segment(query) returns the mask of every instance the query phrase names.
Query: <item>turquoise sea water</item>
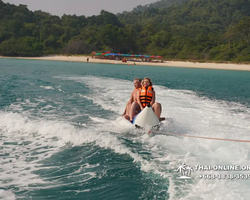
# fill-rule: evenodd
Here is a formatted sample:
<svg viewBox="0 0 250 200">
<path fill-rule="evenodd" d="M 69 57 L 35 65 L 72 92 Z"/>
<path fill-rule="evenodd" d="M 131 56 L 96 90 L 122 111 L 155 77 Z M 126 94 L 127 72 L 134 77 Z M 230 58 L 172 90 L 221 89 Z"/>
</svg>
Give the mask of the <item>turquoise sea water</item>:
<svg viewBox="0 0 250 200">
<path fill-rule="evenodd" d="M 250 174 L 250 170 L 237 172 L 203 171 L 193 171 L 191 179 L 185 180 L 179 179 L 177 169 L 180 164 L 185 163 L 192 167 L 196 165 L 234 165 L 245 166 L 250 165 L 249 143 L 230 142 L 158 135 L 150 137 L 146 134 L 140 134 L 135 130 L 127 130 L 119 124 L 116 120 L 123 111 L 133 89 L 133 79 L 139 77 L 149 77 L 153 80 L 157 101 L 161 103 L 163 108 L 163 116 L 173 119 L 173 123 L 164 122 L 161 131 L 181 134 L 233 139 L 250 140 L 250 72 L 162 67 L 100 64 L 10 59 L 0 59 L 0 199 L 39 199 L 44 200 L 55 199 L 108 199 L 213 199 L 249 199 L 250 175 L 248 180 L 228 179 L 219 180 L 215 179 L 205 180 L 198 176 L 208 173 L 212 174 L 239 173 Z"/>
</svg>

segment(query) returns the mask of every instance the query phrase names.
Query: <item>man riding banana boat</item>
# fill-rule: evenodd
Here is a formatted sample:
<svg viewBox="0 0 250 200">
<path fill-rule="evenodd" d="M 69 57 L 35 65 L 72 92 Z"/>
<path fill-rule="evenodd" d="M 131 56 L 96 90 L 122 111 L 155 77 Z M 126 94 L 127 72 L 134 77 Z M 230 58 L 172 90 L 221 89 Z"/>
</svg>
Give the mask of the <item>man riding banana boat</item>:
<svg viewBox="0 0 250 200">
<path fill-rule="evenodd" d="M 134 79 L 134 84 L 135 88 L 133 92 L 131 93 L 131 97 L 126 106 L 125 110 L 123 114 L 127 120 L 128 120 L 132 123 L 134 123 L 137 117 L 138 118 L 139 115 L 141 119 L 137 119 L 140 121 L 148 121 L 147 123 L 151 123 L 149 121 L 156 121 L 153 123 L 159 122 L 165 120 L 164 116 L 163 118 L 160 117 L 162 110 L 161 104 L 157 102 L 155 102 L 156 96 L 155 92 L 152 86 L 153 86 L 151 79 L 147 77 L 145 77 L 140 83 L 140 79 Z M 144 112 L 143 110 L 148 107 L 152 107 L 154 114 L 149 114 L 150 111 Z M 145 124 L 144 122 L 140 122 L 140 124 Z M 150 115 L 151 117 L 148 116 Z"/>
</svg>

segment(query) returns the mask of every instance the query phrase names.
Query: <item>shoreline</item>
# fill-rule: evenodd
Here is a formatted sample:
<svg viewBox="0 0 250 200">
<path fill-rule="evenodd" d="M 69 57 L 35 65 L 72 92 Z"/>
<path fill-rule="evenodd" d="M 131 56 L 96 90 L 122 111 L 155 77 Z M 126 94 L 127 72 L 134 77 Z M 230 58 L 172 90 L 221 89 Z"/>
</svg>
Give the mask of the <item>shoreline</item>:
<svg viewBox="0 0 250 200">
<path fill-rule="evenodd" d="M 124 63 L 121 61 L 112 60 L 98 59 L 92 59 L 92 56 L 61 56 L 57 55 L 59 56 L 54 56 L 34 57 L 8 57 L 0 56 L 0 58 L 8 58 L 21 59 L 42 60 L 55 61 L 76 62 L 83 62 L 87 63 L 87 58 L 89 58 L 89 63 L 111 64 L 115 64 L 132 65 L 144 65 L 150 66 L 169 67 L 178 67 L 189 68 L 210 69 L 227 70 L 246 71 L 250 71 L 250 64 L 240 64 L 220 63 L 204 63 L 184 61 L 164 61 L 163 63 L 159 62 L 160 63 L 148 62 L 140 62 L 126 61 L 128 62 Z"/>
</svg>

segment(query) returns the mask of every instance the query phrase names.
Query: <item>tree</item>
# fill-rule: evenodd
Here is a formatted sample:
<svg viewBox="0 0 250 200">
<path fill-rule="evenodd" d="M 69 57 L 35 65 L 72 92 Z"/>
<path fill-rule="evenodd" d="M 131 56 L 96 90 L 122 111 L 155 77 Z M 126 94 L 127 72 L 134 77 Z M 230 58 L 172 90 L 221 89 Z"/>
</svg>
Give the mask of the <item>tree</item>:
<svg viewBox="0 0 250 200">
<path fill-rule="evenodd" d="M 244 18 L 240 20 L 240 22 L 235 26 L 237 27 L 235 27 L 238 33 L 242 39 L 246 42 L 247 46 L 249 46 L 250 44 L 250 17 L 244 17 Z"/>
<path fill-rule="evenodd" d="M 91 49 L 90 48 L 84 41 L 80 40 L 77 40 L 69 42 L 65 48 L 63 49 L 63 53 L 70 54 L 87 54 L 91 53 Z"/>
<path fill-rule="evenodd" d="M 108 12 L 104 10 L 101 10 L 101 12 L 99 16 L 97 17 L 101 26 L 101 24 L 105 25 L 110 24 L 114 26 L 120 27 L 124 27 L 123 26 L 120 22 L 118 18 L 115 14 Z"/>
<path fill-rule="evenodd" d="M 118 27 L 114 26 L 110 24 L 107 25 L 101 28 L 100 29 L 98 34 L 100 42 L 105 46 L 107 46 L 114 50 L 115 51 L 119 43 L 119 38 L 118 40 L 119 35 L 119 31 Z"/>
<path fill-rule="evenodd" d="M 166 47 L 169 43 L 171 39 L 172 35 L 170 32 L 162 31 L 159 32 L 150 38 L 153 38 L 151 39 L 153 44 L 157 47 L 162 47 L 160 48 Z"/>
</svg>

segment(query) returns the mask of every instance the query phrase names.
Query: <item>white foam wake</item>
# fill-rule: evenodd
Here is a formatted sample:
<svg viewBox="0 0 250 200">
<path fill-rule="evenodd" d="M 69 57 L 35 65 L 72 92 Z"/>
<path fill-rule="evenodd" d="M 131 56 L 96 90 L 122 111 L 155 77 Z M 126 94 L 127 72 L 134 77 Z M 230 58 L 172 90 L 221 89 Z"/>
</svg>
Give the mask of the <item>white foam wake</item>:
<svg viewBox="0 0 250 200">
<path fill-rule="evenodd" d="M 248 199 L 249 194 L 248 190 L 249 186 L 249 182 L 240 180 L 224 180 L 220 181 L 214 180 L 201 180 L 197 178 L 198 173 L 193 173 L 193 177 L 190 182 L 178 180 L 176 169 L 180 163 L 185 163 L 192 166 L 197 165 L 230 164 L 249 164 L 249 144 L 218 141 L 174 137 L 158 136 L 151 138 L 145 135 L 129 139 L 133 142 L 140 142 L 143 148 L 152 153 L 146 160 L 139 152 L 134 151 L 122 143 L 117 136 L 110 134 L 110 131 L 117 130 L 113 123 L 109 123 L 109 119 L 103 119 L 89 116 L 95 122 L 94 126 L 77 128 L 68 122 L 62 122 L 58 120 L 54 120 L 32 119 L 24 115 L 7 112 L 0 112 L 0 129 L 2 145 L 4 145 L 4 150 L 3 155 L 7 154 L 6 159 L 1 160 L 2 174 L 4 178 L 1 184 L 8 186 L 14 183 L 26 186 L 30 183 L 41 183 L 45 182 L 38 176 L 32 173 L 39 168 L 38 160 L 39 161 L 49 157 L 60 150 L 61 147 L 68 143 L 75 145 L 80 145 L 88 143 L 94 144 L 104 148 L 108 148 L 119 154 L 127 154 L 136 162 L 141 166 L 141 170 L 161 175 L 170 184 L 169 191 L 171 199 L 220 199 L 226 197 L 229 199 Z M 173 90 L 160 86 L 154 86 L 157 96 L 157 101 L 161 103 L 163 107 L 163 116 L 174 118 L 174 127 L 170 129 L 167 126 L 163 127 L 163 131 L 174 131 L 174 133 L 224 138 L 243 139 L 249 139 L 248 135 L 250 130 L 249 124 L 250 114 L 250 110 L 242 105 L 202 98 L 190 91 Z M 84 98 L 90 99 L 105 110 L 110 110 L 116 113 L 115 119 L 122 113 L 128 99 L 133 88 L 132 81 L 125 81 L 111 78 L 93 77 L 63 77 L 66 79 L 83 83 L 89 86 L 92 92 L 84 95 Z M 40 152 L 35 159 L 28 153 L 31 149 L 36 151 L 37 146 L 42 147 L 49 147 L 47 151 L 43 153 Z M 30 157 L 35 161 L 27 162 L 26 157 Z"/>
<path fill-rule="evenodd" d="M 71 124 L 59 121 L 51 121 L 39 119 L 30 119 L 27 117 L 20 114 L 9 112 L 0 112 L 0 134 L 2 147 L 0 154 L 4 156 L 0 161 L 0 173 L 1 177 L 0 184 L 5 187 L 16 185 L 23 188 L 31 187 L 31 185 L 36 185 L 36 189 L 40 184 L 40 187 L 56 186 L 56 184 L 48 183 L 34 172 L 38 170 L 47 169 L 40 162 L 50 157 L 61 150 L 59 149 L 69 143 L 74 146 L 80 146 L 86 144 L 93 144 L 103 148 L 110 149 L 118 154 L 128 154 L 136 162 L 140 165 L 143 171 L 152 171 L 161 174 L 152 163 L 144 159 L 137 153 L 133 152 L 127 147 L 114 135 L 109 133 L 109 131 L 113 125 L 111 124 L 104 129 L 103 128 L 103 124 L 98 122 L 95 126 L 86 128 L 78 128 Z M 95 173 L 90 175 L 94 177 Z"/>
<path fill-rule="evenodd" d="M 143 136 L 132 140 L 141 141 L 142 145 L 153 153 L 150 162 L 155 168 L 155 172 L 160 172 L 162 176 L 167 177 L 170 175 L 171 188 L 169 190 L 172 199 L 192 199 L 196 198 L 205 199 L 220 199 L 226 197 L 229 199 L 248 199 L 249 194 L 248 190 L 249 182 L 238 180 L 223 180 L 219 181 L 215 180 L 202 180 L 193 177 L 192 182 L 181 182 L 176 179 L 177 174 L 176 169 L 182 162 L 192 166 L 196 165 L 233 164 L 245 165 L 250 162 L 249 145 L 245 143 L 229 142 L 209 140 L 160 136 L 152 138 Z M 157 97 L 157 101 L 161 103 L 163 107 L 163 116 L 170 117 L 174 120 L 174 126 L 170 129 L 166 125 L 162 131 L 172 131 L 175 133 L 211 137 L 249 140 L 250 126 L 249 128 L 250 109 L 240 104 L 216 100 L 200 97 L 191 91 L 181 90 L 173 90 L 160 86 L 154 86 Z M 88 97 L 93 99 L 93 102 L 101 106 L 105 110 L 111 110 L 117 113 L 117 115 L 121 114 L 133 88 L 132 81 L 125 81 L 111 78 L 93 77 L 71 77 L 68 79 L 87 84 L 93 92 Z M 194 173 L 194 177 L 199 175 Z M 144 165 L 149 169 L 148 165 Z"/>
<path fill-rule="evenodd" d="M 14 194 L 10 191 L 6 190 L 8 191 L 4 190 L 1 190 L 0 188 L 0 199 L 7 200 L 15 200 L 16 198 Z"/>
</svg>

